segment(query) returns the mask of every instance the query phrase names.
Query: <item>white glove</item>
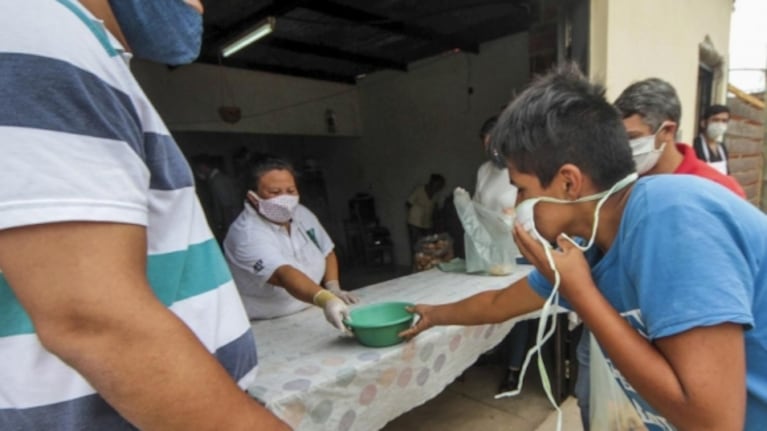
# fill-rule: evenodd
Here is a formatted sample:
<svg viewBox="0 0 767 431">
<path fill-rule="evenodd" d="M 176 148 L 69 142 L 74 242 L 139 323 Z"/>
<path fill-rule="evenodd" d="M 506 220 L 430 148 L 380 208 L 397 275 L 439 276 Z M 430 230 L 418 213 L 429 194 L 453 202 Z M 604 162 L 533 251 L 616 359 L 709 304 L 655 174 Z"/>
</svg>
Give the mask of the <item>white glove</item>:
<svg viewBox="0 0 767 431">
<path fill-rule="evenodd" d="M 340 285 L 338 280 L 332 280 L 330 281 L 326 281 L 324 285 L 327 290 L 331 292 L 345 303 L 348 304 L 355 304 L 359 302 L 359 298 L 355 295 L 349 292 L 341 290 Z"/>
<path fill-rule="evenodd" d="M 337 298 L 333 298 L 326 302 L 324 308 L 325 319 L 332 325 L 343 332 L 349 333 L 348 328 L 344 325 L 343 321 L 349 319 L 349 308 L 344 302 Z"/>
<path fill-rule="evenodd" d="M 349 319 L 349 308 L 344 302 L 329 291 L 322 288 L 314 297 L 313 300 L 314 304 L 322 307 L 326 320 L 332 325 L 346 334 L 350 333 L 348 329 L 343 322 L 345 319 Z"/>
<path fill-rule="evenodd" d="M 462 205 L 466 205 L 470 202 L 471 198 L 469 192 L 464 189 L 460 187 L 458 187 L 453 191 L 454 202 L 457 201 Z"/>
</svg>

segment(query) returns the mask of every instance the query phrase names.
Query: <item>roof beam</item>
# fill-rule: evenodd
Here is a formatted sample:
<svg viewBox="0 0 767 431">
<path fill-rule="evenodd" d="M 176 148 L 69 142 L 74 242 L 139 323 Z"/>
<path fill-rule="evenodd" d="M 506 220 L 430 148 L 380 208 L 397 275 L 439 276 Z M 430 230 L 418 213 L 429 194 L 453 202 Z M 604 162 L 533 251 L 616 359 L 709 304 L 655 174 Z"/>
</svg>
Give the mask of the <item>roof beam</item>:
<svg viewBox="0 0 767 431">
<path fill-rule="evenodd" d="M 224 59 L 221 63 L 218 58 L 207 56 L 199 58 L 198 62 L 253 71 L 255 70 L 272 73 L 332 82 L 348 84 L 356 84 L 356 78 L 352 76 L 348 76 L 330 73 L 322 70 L 297 68 L 247 61 L 231 58 Z"/>
<path fill-rule="evenodd" d="M 437 33 L 429 29 L 395 20 L 389 17 L 370 12 L 365 10 L 337 3 L 331 0 L 313 0 L 299 6 L 322 14 L 373 27 L 389 32 L 427 41 L 439 45 L 448 50 L 458 48 L 463 51 L 475 53 L 479 53 L 479 45 L 461 38 Z"/>
<path fill-rule="evenodd" d="M 272 37 L 268 40 L 267 45 L 276 48 L 286 50 L 297 53 L 314 55 L 334 59 L 340 60 L 381 68 L 407 71 L 407 64 L 384 58 L 351 52 L 328 46 L 308 43 L 288 39 Z"/>
</svg>

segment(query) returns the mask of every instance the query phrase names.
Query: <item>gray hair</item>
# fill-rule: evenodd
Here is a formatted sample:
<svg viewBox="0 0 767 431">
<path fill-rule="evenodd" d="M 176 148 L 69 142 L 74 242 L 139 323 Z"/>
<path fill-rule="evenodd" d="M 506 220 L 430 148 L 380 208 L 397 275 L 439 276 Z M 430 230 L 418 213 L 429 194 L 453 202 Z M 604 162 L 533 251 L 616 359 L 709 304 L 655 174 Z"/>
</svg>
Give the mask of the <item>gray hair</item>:
<svg viewBox="0 0 767 431">
<path fill-rule="evenodd" d="M 616 100 L 614 104 L 621 113 L 624 119 L 637 114 L 642 118 L 643 123 L 649 126 L 653 132 L 657 131 L 663 122 L 669 120 L 679 124 L 681 116 L 681 103 L 673 86 L 667 82 L 658 78 L 650 78 L 634 83 L 627 87 Z"/>
</svg>

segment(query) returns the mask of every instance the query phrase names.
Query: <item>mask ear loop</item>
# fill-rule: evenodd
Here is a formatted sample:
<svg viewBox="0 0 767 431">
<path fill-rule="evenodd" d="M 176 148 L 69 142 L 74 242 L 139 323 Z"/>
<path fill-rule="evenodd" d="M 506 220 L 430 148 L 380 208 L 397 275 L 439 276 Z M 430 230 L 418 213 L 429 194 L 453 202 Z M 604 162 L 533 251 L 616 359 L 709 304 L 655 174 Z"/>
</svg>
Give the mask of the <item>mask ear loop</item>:
<svg viewBox="0 0 767 431">
<path fill-rule="evenodd" d="M 543 388 L 548 400 L 557 412 L 557 431 L 561 431 L 562 421 L 562 412 L 559 406 L 554 399 L 550 382 L 540 351 L 544 343 L 550 339 L 554 332 L 556 327 L 556 313 L 552 311 L 552 306 L 559 303 L 559 297 L 560 275 L 554 263 L 551 247 L 544 246 L 544 250 L 550 267 L 554 272 L 555 279 L 554 286 L 551 293 L 544 303 L 541 309 L 541 315 L 536 334 L 536 344 L 527 353 L 520 372 L 520 375 L 524 377 L 533 355 L 537 353 L 537 365 Z M 521 378 L 516 389 L 495 395 L 496 399 L 518 395 L 522 390 L 524 378 Z M 548 318 L 551 317 L 551 326 L 546 330 Z"/>
<path fill-rule="evenodd" d="M 540 319 L 536 334 L 536 344 L 527 353 L 519 375 L 525 376 L 532 356 L 537 353 L 537 362 L 539 373 L 545 394 L 557 413 L 557 423 L 556 430 L 561 431 L 562 423 L 562 411 L 554 399 L 552 392 L 551 385 L 540 351 L 544 343 L 549 340 L 555 331 L 557 314 L 552 309 L 554 304 L 559 304 L 559 289 L 561 282 L 561 276 L 554 262 L 552 254 L 553 250 L 540 235 L 535 235 L 537 240 L 542 243 L 550 269 L 554 272 L 554 283 L 552 291 L 542 307 Z M 608 198 L 617 190 L 621 190 L 638 179 L 638 174 L 632 173 L 614 185 L 607 191 L 588 200 L 600 199 L 595 210 L 595 218 L 591 237 L 586 248 L 580 245 L 566 234 L 561 234 L 570 242 L 583 251 L 591 247 L 596 236 L 597 227 L 599 222 L 599 211 Z M 524 378 L 521 378 L 516 389 L 495 395 L 496 399 L 518 395 L 522 390 Z M 546 330 L 547 322 L 551 318 L 551 326 Z"/>
</svg>

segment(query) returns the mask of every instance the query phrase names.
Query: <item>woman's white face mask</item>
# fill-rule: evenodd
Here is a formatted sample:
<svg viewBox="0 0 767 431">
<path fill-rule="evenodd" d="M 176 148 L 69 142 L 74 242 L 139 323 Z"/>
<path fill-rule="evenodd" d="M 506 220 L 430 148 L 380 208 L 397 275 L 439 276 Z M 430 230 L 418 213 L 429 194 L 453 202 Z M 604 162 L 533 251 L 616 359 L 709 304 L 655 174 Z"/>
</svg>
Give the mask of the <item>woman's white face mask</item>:
<svg viewBox="0 0 767 431">
<path fill-rule="evenodd" d="M 664 142 L 661 147 L 656 149 L 655 144 L 657 135 L 667 123 L 663 123 L 654 134 L 632 139 L 629 142 L 632 152 L 632 156 L 636 166 L 637 173 L 641 175 L 652 169 L 657 163 L 665 147 L 666 143 Z"/>
<path fill-rule="evenodd" d="M 295 195 L 285 194 L 280 195 L 267 199 L 262 198 L 252 191 L 248 191 L 248 195 L 258 201 L 257 211 L 266 218 L 276 223 L 287 223 L 293 218 L 295 211 L 299 203 L 299 196 Z"/>
</svg>

